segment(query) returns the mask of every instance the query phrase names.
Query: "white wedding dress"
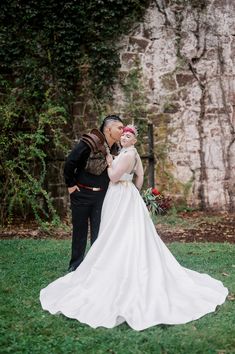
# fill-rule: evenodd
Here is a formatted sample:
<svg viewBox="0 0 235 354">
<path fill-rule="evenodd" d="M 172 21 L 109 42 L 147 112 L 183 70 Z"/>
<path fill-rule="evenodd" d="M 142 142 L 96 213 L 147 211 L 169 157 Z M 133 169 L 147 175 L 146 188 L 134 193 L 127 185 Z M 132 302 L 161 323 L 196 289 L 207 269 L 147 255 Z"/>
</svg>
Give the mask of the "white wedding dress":
<svg viewBox="0 0 235 354">
<path fill-rule="evenodd" d="M 206 314 L 215 311 L 216 307 L 225 301 L 228 291 L 220 281 L 214 279 L 208 275 L 199 273 L 185 268 L 180 265 L 159 237 L 145 205 L 137 189 L 132 182 L 132 175 L 124 173 L 119 183 L 110 183 L 103 205 L 99 236 L 76 271 L 70 273 L 54 281 L 40 292 L 40 300 L 43 309 L 55 314 L 61 313 L 68 317 L 89 325 L 95 328 L 100 326 L 110 328 L 118 325 L 123 322 L 127 322 L 129 326 L 136 330 L 142 330 L 158 324 L 182 324 L 197 319 Z M 120 155 L 115 159 L 114 163 L 118 163 Z"/>
</svg>

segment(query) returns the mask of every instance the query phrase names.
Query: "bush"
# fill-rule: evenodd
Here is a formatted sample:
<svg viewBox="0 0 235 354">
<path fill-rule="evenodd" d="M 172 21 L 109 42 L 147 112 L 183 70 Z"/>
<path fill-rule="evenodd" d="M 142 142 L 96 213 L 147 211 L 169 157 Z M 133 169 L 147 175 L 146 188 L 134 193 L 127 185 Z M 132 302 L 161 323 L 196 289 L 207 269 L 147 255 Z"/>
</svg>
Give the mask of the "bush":
<svg viewBox="0 0 235 354">
<path fill-rule="evenodd" d="M 140 1 L 126 0 L 114 1 L 76 0 L 72 1 L 58 0 L 32 0 L 28 2 L 21 0 L 2 0 L 0 16 L 0 129 L 0 189 L 1 207 L 0 220 L 2 224 L 13 220 L 16 212 L 26 218 L 30 213 L 38 222 L 45 221 L 57 221 L 57 216 L 50 197 L 46 190 L 46 174 L 48 160 L 54 152 L 56 156 L 66 149 L 67 138 L 65 129 L 71 126 L 73 121 L 72 112 L 72 103 L 75 99 L 75 94 L 82 96 L 86 85 L 80 85 L 84 75 L 84 67 L 88 68 L 88 85 L 95 97 L 100 99 L 114 83 L 120 65 L 117 45 L 116 44 L 122 34 L 127 32 L 131 25 L 142 17 L 150 0 Z"/>
</svg>

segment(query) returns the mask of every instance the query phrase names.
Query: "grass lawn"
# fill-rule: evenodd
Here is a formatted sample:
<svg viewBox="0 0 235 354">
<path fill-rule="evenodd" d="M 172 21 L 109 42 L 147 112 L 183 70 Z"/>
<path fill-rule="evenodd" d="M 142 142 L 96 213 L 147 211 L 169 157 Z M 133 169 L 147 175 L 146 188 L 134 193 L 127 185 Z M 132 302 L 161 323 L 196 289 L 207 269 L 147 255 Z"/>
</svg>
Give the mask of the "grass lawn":
<svg viewBox="0 0 235 354">
<path fill-rule="evenodd" d="M 139 332 L 134 331 L 124 324 L 113 329 L 93 329 L 74 320 L 68 319 L 61 315 L 53 316 L 42 310 L 38 299 L 40 289 L 56 278 L 66 273 L 70 250 L 70 240 L 18 240 L 4 240 L 0 242 L 1 268 L 1 330 L 0 353 L 28 353 L 32 354 L 57 353 L 104 353 L 129 354 L 160 353 L 164 354 L 173 353 L 201 353 L 216 353 L 220 354 L 235 353 L 235 303 L 234 299 L 235 287 L 235 245 L 228 244 L 202 243 L 185 244 L 181 243 L 173 243 L 168 246 L 181 264 L 187 267 L 200 272 L 205 272 L 221 280 L 229 289 L 230 295 L 225 304 L 220 307 L 215 313 L 207 315 L 199 320 L 183 325 L 171 326 L 161 325 Z"/>
</svg>

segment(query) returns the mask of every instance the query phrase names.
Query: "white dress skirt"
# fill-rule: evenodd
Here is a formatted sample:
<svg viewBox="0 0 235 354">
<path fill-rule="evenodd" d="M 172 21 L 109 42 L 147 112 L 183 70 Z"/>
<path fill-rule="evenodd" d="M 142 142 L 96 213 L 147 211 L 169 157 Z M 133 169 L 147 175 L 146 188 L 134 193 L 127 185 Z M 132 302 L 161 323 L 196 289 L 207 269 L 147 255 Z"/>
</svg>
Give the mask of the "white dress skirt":
<svg viewBox="0 0 235 354">
<path fill-rule="evenodd" d="M 124 322 L 135 330 L 139 331 L 158 324 L 168 324 L 172 325 L 190 322 L 212 312 L 225 301 L 228 291 L 221 282 L 206 274 L 199 273 L 181 266 L 174 257 L 159 237 L 145 205 L 138 191 L 132 182 L 132 175 L 124 174 L 118 183 L 110 183 L 103 205 L 102 216 L 98 238 L 88 252 L 84 260 L 76 270 L 52 282 L 40 292 L 40 300 L 43 309 L 48 311 L 52 314 L 62 314 L 69 318 L 75 319 L 94 328 L 101 327 L 112 328 Z"/>
</svg>

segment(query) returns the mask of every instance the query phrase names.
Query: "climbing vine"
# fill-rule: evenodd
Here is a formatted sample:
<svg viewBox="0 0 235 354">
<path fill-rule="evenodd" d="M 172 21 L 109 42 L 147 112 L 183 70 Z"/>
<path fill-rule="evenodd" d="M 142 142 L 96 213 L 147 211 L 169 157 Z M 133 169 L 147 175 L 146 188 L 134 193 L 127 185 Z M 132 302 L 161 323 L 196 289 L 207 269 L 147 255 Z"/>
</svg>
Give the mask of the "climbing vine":
<svg viewBox="0 0 235 354">
<path fill-rule="evenodd" d="M 129 122 L 137 126 L 138 130 L 139 139 L 139 143 L 142 149 L 144 149 L 143 139 L 147 133 L 147 118 L 146 120 L 148 110 L 147 109 L 147 105 L 146 92 L 143 83 L 143 78 L 142 71 L 138 62 L 136 64 L 128 73 L 121 83 L 121 86 L 124 93 L 124 99 L 125 103 L 123 108 L 124 116 Z"/>
<path fill-rule="evenodd" d="M 0 37 L 1 41 L 0 52 L 0 152 L 0 197 L 2 201 L 2 205 L 0 218 L 2 223 L 12 220 L 16 212 L 25 217 L 31 213 L 40 222 L 45 219 L 57 222 L 58 218 L 49 195 L 46 190 L 45 181 L 48 157 L 53 153 L 63 152 L 66 148 L 67 139 L 64 133 L 70 131 L 65 129 L 72 121 L 72 111 L 71 107 L 78 84 L 82 79 L 84 64 L 88 67 L 88 76 L 91 90 L 96 98 L 102 97 L 114 83 L 119 66 L 118 48 L 116 44 L 121 35 L 127 32 L 133 23 L 141 19 L 150 1 L 124 0 L 66 0 L 31 0 L 27 2 L 20 0 L 2 0 L 0 16 Z"/>
</svg>

